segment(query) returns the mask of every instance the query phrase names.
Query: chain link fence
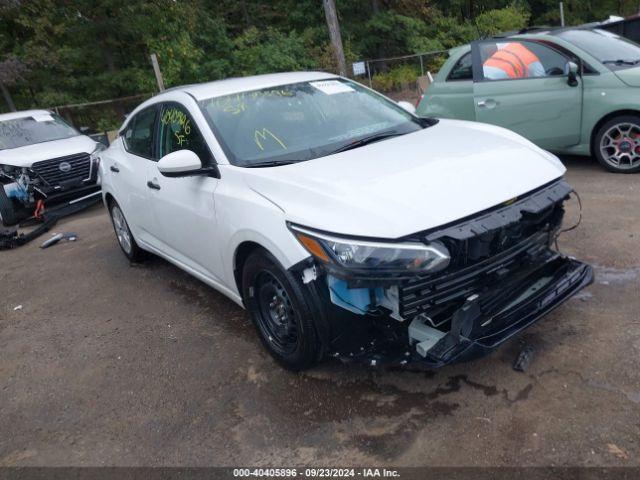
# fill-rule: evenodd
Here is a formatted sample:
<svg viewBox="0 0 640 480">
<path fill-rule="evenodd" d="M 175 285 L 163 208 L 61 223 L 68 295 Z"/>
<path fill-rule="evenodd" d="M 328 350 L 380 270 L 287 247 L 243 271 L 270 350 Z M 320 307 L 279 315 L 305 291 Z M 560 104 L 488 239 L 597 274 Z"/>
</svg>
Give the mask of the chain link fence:
<svg viewBox="0 0 640 480">
<path fill-rule="evenodd" d="M 440 50 L 415 54 L 385 58 L 365 60 L 354 63 L 354 70 L 356 80 L 369 85 L 370 87 L 387 95 L 396 100 L 405 100 L 415 104 L 430 81 L 429 77 L 436 74 L 448 56 L 448 50 Z"/>
<path fill-rule="evenodd" d="M 89 134 L 101 134 L 117 130 L 123 122 L 127 114 L 139 105 L 143 101 L 151 97 L 154 93 L 145 93 L 136 95 L 107 100 L 50 107 L 49 110 L 54 111 L 62 117 L 68 122 L 84 133 Z"/>
</svg>

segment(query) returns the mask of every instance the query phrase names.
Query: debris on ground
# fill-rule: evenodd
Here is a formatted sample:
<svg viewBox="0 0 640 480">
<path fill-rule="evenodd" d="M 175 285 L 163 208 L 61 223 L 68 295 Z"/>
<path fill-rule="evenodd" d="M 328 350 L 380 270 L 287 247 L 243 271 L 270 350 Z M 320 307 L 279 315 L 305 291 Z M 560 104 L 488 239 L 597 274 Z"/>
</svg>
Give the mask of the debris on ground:
<svg viewBox="0 0 640 480">
<path fill-rule="evenodd" d="M 521 372 L 525 372 L 531 363 L 534 357 L 534 349 L 532 346 L 526 345 L 520 352 L 515 362 L 514 361 L 513 369 Z"/>
<path fill-rule="evenodd" d="M 628 453 L 616 445 L 612 443 L 608 443 L 607 446 L 609 453 L 613 454 L 614 455 L 618 458 L 623 460 L 627 460 L 629 457 L 628 458 Z"/>
<path fill-rule="evenodd" d="M 43 243 L 40 248 L 45 249 L 58 243 L 62 240 L 67 240 L 72 242 L 77 240 L 78 237 L 76 233 L 69 232 L 61 234 L 55 234 L 49 239 L 44 242 Z"/>
<path fill-rule="evenodd" d="M 12 310 L 17 311 L 22 310 L 23 306 L 21 305 L 19 305 L 13 308 L 15 309 Z"/>
</svg>

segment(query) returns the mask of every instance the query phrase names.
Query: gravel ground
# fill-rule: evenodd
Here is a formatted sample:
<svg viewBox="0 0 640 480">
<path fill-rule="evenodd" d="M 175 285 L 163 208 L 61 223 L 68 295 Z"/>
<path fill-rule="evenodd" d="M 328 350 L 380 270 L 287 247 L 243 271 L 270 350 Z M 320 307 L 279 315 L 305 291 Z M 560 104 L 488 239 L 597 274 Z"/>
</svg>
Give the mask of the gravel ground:
<svg viewBox="0 0 640 480">
<path fill-rule="evenodd" d="M 157 257 L 141 266 L 131 266 L 120 252 L 104 208 L 96 208 L 58 224 L 56 231 L 76 231 L 81 239 L 40 251 L 38 242 L 0 254 L 0 432 L 0 466 L 137 465 L 154 466 L 255 465 L 388 465 L 403 466 L 588 465 L 599 466 L 640 465 L 640 332 L 638 316 L 640 309 L 640 176 L 607 174 L 589 159 L 566 159 L 569 180 L 581 195 L 584 211 L 581 227 L 561 237 L 560 249 L 595 265 L 596 283 L 486 359 L 433 371 L 373 369 L 330 362 L 300 375 L 278 368 L 261 347 L 246 314 L 231 301 Z M 512 363 L 524 341 L 536 349 L 535 359 L 525 374 L 512 370 Z M 566 218 L 569 224 L 578 214 L 573 203 Z"/>
</svg>

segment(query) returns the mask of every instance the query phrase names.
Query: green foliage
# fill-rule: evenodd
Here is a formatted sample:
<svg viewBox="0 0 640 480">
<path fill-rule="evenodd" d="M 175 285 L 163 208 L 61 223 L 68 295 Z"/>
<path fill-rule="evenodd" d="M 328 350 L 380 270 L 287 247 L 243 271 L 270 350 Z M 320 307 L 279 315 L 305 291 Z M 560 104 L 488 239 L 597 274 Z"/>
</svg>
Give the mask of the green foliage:
<svg viewBox="0 0 640 480">
<path fill-rule="evenodd" d="M 330 44 L 322 4 L 319 0 L 151 0 L 7 0 L 0 2 L 0 77 L 8 88 L 18 108 L 46 107 L 155 92 L 157 88 L 149 57 L 152 52 L 157 54 L 166 86 L 277 71 L 312 69 L 336 71 L 334 52 Z M 366 0 L 336 0 L 347 64 L 360 59 L 374 59 L 448 49 L 486 35 L 521 28 L 530 24 L 559 24 L 558 0 Z M 564 0 L 566 23 L 572 24 L 605 19 L 611 14 L 630 15 L 638 5 L 626 0 Z M 398 89 L 413 82 L 420 71 L 418 60 L 378 62 L 374 64 L 374 86 L 382 90 Z M 95 126 L 117 125 L 130 104 L 93 109 L 88 116 Z M 437 71 L 446 56 L 424 56 L 424 70 Z M 0 111 L 7 108 L 0 100 Z"/>
<path fill-rule="evenodd" d="M 235 48 L 233 53 L 236 72 L 241 75 L 262 74 L 272 72 L 303 70 L 313 68 L 315 61 L 307 54 L 302 37 L 295 32 L 287 34 L 271 28 L 261 31 L 255 27 L 251 27 L 235 40 Z"/>
<path fill-rule="evenodd" d="M 377 74 L 372 77 L 372 85 L 374 89 L 384 91 L 401 90 L 415 87 L 417 78 L 420 74 L 420 68 L 411 65 L 405 64 L 391 69 L 387 72 Z"/>
<path fill-rule="evenodd" d="M 530 14 L 523 8 L 515 5 L 511 5 L 504 8 L 495 10 L 490 10 L 479 15 L 476 19 L 476 23 L 479 30 L 484 36 L 491 36 L 503 32 L 521 29 L 528 25 Z"/>
</svg>

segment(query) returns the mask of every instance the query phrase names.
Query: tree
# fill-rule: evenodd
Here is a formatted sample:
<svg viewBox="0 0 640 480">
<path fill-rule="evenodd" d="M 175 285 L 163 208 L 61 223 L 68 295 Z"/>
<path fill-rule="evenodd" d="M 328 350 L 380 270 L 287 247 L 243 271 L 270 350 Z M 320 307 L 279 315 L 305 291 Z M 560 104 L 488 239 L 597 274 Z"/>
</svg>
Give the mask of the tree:
<svg viewBox="0 0 640 480">
<path fill-rule="evenodd" d="M 323 0 L 323 3 L 332 46 L 338 67 L 339 74 L 343 76 L 347 76 L 347 71 L 341 34 L 334 0 Z"/>
</svg>

